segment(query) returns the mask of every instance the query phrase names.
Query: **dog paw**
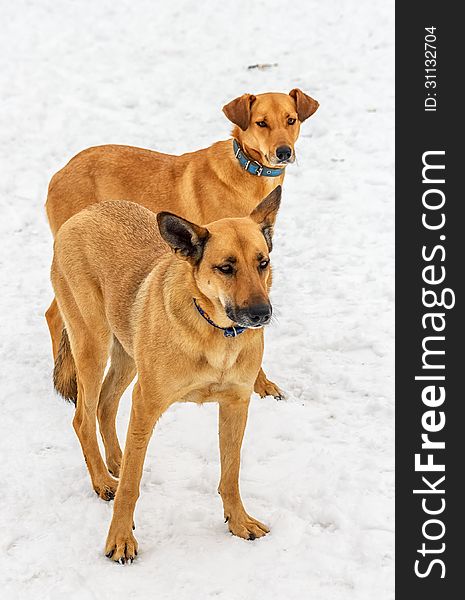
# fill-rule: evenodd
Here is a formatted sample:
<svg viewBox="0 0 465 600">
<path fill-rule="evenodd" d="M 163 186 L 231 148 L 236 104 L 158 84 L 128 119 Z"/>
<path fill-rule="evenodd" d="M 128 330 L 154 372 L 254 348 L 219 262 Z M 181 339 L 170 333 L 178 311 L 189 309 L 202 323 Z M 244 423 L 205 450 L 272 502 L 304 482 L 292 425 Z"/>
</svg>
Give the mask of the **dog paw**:
<svg viewBox="0 0 465 600">
<path fill-rule="evenodd" d="M 106 479 L 95 484 L 94 485 L 94 490 L 99 497 L 104 500 L 107 501 L 114 499 L 118 486 L 118 482 L 112 478 L 106 478 Z"/>
<path fill-rule="evenodd" d="M 138 545 L 132 531 L 126 532 L 120 532 L 118 531 L 113 533 L 112 528 L 110 528 L 105 548 L 105 553 L 106 557 L 121 564 L 132 563 L 135 559 L 137 555 Z"/>
<path fill-rule="evenodd" d="M 254 388 L 254 392 L 260 395 L 261 399 L 267 396 L 273 396 L 277 400 L 284 400 L 286 395 L 282 392 L 277 385 L 270 381 L 263 375 L 259 375 L 255 383 Z"/>
<path fill-rule="evenodd" d="M 271 530 L 264 524 L 250 516 L 244 512 L 239 515 L 230 515 L 225 517 L 225 519 L 228 524 L 229 530 L 232 534 L 247 540 L 253 540 L 264 536 Z"/>
<path fill-rule="evenodd" d="M 121 461 L 118 461 L 110 459 L 107 462 L 107 464 L 108 470 L 111 475 L 116 478 L 119 478 L 120 474 L 121 465 Z"/>
</svg>

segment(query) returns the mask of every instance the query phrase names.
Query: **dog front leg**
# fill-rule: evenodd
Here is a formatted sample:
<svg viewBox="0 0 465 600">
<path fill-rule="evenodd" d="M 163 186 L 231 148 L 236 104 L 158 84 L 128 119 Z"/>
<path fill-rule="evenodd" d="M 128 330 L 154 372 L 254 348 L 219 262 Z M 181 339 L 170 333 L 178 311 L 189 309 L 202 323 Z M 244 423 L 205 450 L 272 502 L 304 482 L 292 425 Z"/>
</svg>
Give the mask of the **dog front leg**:
<svg viewBox="0 0 465 600">
<path fill-rule="evenodd" d="M 134 387 L 132 407 L 127 437 L 123 457 L 120 481 L 115 499 L 113 516 L 106 542 L 105 553 L 108 558 L 121 563 L 132 562 L 137 554 L 138 544 L 132 532 L 134 510 L 140 491 L 140 484 L 147 447 L 154 427 L 157 421 L 168 405 L 157 398 L 146 397 L 139 380 Z"/>
<path fill-rule="evenodd" d="M 245 539 L 253 539 L 263 536 L 270 531 L 267 526 L 247 514 L 242 503 L 239 488 L 240 452 L 248 415 L 249 399 L 232 401 L 228 400 L 219 403 L 219 438 L 221 462 L 221 477 L 218 490 L 222 498 L 224 509 L 224 516 L 231 533 Z"/>
</svg>

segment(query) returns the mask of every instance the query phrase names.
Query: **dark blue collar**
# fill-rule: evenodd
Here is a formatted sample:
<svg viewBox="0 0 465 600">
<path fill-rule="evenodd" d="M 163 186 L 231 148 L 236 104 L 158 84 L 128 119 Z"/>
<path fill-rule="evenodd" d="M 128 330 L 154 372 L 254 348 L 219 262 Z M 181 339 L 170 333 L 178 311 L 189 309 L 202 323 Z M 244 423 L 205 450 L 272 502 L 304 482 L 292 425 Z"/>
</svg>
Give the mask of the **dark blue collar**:
<svg viewBox="0 0 465 600">
<path fill-rule="evenodd" d="M 249 173 L 257 176 L 274 177 L 281 176 L 284 172 L 284 168 L 273 168 L 263 165 L 257 161 L 251 159 L 244 153 L 236 139 L 233 139 L 234 154 L 241 166 Z"/>
<path fill-rule="evenodd" d="M 225 337 L 236 337 L 248 329 L 245 327 L 236 326 L 226 328 L 219 326 L 212 321 L 208 315 L 200 306 L 195 298 L 193 300 L 195 306 L 200 314 L 209 324 L 218 329 L 223 330 Z"/>
</svg>

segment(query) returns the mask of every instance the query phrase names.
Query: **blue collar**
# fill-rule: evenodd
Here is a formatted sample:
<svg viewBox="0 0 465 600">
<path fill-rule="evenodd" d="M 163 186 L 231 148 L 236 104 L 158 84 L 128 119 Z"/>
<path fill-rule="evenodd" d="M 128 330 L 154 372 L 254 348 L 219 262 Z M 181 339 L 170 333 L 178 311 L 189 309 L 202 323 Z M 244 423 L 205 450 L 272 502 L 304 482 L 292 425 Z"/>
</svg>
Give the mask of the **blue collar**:
<svg viewBox="0 0 465 600">
<path fill-rule="evenodd" d="M 284 168 L 273 168 L 265 166 L 255 160 L 251 159 L 244 153 L 236 139 L 233 139 L 234 154 L 241 166 L 250 174 L 258 176 L 275 177 L 283 175 L 284 171 Z"/>
<path fill-rule="evenodd" d="M 225 328 L 217 325 L 212 321 L 208 315 L 200 306 L 195 298 L 193 300 L 195 306 L 200 314 L 209 324 L 218 329 L 223 330 L 225 337 L 236 337 L 248 329 L 245 327 L 235 326 Z"/>
</svg>

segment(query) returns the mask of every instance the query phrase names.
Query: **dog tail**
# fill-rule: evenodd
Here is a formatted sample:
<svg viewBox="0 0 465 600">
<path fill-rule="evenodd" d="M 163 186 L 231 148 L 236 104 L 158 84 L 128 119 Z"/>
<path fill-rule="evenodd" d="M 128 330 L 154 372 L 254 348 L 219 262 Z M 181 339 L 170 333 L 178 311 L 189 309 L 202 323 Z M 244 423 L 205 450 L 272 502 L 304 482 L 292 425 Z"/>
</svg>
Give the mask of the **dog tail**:
<svg viewBox="0 0 465 600">
<path fill-rule="evenodd" d="M 72 402 L 76 405 L 77 399 L 77 383 L 75 362 L 72 354 L 68 335 L 66 329 L 63 327 L 60 345 L 55 362 L 53 376 L 53 381 L 55 389 L 65 400 Z"/>
</svg>

